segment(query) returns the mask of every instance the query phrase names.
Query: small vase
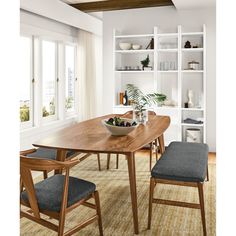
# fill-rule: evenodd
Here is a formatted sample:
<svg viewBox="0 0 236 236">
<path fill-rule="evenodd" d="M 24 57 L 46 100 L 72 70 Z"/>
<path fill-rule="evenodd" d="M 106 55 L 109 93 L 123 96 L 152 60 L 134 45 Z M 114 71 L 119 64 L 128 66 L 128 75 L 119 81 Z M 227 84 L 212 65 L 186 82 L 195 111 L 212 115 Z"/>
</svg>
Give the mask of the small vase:
<svg viewBox="0 0 236 236">
<path fill-rule="evenodd" d="M 194 107 L 193 98 L 194 95 L 192 90 L 188 90 L 188 108 L 193 108 Z"/>
<path fill-rule="evenodd" d="M 133 120 L 134 120 L 139 124 L 143 124 L 145 125 L 148 120 L 148 111 L 147 109 L 137 110 L 139 109 L 134 109 L 133 112 Z"/>
</svg>

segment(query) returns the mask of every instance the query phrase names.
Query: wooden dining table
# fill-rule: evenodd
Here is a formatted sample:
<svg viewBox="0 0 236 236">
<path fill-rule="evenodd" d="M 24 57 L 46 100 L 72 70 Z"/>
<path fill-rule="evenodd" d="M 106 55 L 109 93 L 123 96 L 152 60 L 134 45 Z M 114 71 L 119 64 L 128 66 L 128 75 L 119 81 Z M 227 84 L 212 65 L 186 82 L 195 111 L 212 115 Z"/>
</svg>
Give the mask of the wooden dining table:
<svg viewBox="0 0 236 236">
<path fill-rule="evenodd" d="M 129 178 L 131 198 L 133 216 L 134 230 L 135 235 L 139 233 L 137 196 L 136 183 L 135 158 L 135 152 L 157 139 L 158 139 L 161 153 L 163 153 L 165 149 L 163 134 L 169 126 L 170 122 L 170 117 L 166 116 L 159 116 L 153 115 L 149 116 L 148 121 L 145 125 L 140 125 L 134 130 L 126 136 L 112 136 L 104 126 L 101 121 L 108 118 L 119 115 L 110 114 L 105 116 L 99 117 L 74 124 L 57 132 L 53 133 L 47 137 L 33 143 L 33 145 L 37 147 L 51 148 L 57 150 L 57 161 L 65 161 L 66 157 L 66 152 L 69 150 L 73 150 L 82 153 L 90 153 L 94 154 L 97 153 L 122 154 L 126 155 L 127 159 Z"/>
</svg>

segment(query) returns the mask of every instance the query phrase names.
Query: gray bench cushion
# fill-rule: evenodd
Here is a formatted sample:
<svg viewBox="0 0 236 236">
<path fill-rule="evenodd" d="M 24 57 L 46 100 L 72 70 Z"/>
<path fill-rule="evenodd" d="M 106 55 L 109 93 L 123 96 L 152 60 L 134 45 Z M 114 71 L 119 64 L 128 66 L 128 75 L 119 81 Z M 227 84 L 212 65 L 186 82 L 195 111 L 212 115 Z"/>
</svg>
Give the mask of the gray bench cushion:
<svg viewBox="0 0 236 236">
<path fill-rule="evenodd" d="M 63 192 L 64 186 L 64 180 L 65 176 L 60 174 L 48 178 L 36 184 L 35 185 L 36 199 L 37 197 L 38 205 L 40 210 L 46 210 L 51 211 L 60 212 Z M 69 177 L 68 201 L 68 207 L 81 200 L 85 198 L 90 194 L 94 192 L 96 188 L 95 184 L 84 180 L 72 177 Z M 22 191 L 21 196 L 22 200 L 29 204 L 28 197 L 26 191 Z"/>
<path fill-rule="evenodd" d="M 31 157 L 40 158 L 54 160 L 56 159 L 56 155 L 57 153 L 56 149 L 42 148 L 38 148 L 37 151 L 31 154 L 26 155 L 29 157 Z M 76 153 L 75 151 L 69 151 L 71 150 L 67 151 L 67 153 L 66 157 L 68 158 Z"/>
<path fill-rule="evenodd" d="M 208 158 L 208 146 L 205 144 L 196 143 L 176 142 L 172 142 L 166 149 L 164 153 L 154 166 L 151 172 L 152 177 L 173 180 L 191 182 L 202 182 L 205 180 L 207 168 Z"/>
</svg>

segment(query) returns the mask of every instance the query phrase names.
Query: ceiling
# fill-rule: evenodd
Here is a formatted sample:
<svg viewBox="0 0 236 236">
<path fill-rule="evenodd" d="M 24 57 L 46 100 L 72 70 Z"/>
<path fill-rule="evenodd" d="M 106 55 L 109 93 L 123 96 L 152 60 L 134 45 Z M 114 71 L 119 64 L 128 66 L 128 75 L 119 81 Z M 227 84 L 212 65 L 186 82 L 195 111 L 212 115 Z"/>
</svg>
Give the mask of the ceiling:
<svg viewBox="0 0 236 236">
<path fill-rule="evenodd" d="M 98 12 L 116 10 L 128 9 L 139 8 L 149 7 L 168 6 L 174 6 L 177 10 L 206 8 L 209 7 L 215 7 L 216 4 L 216 0 L 60 0 L 66 3 L 79 10 L 86 12 Z"/>
<path fill-rule="evenodd" d="M 213 7 L 215 7 L 216 3 L 216 0 L 172 0 L 172 1 L 177 9 L 179 10 L 182 9 L 191 9 Z"/>
</svg>

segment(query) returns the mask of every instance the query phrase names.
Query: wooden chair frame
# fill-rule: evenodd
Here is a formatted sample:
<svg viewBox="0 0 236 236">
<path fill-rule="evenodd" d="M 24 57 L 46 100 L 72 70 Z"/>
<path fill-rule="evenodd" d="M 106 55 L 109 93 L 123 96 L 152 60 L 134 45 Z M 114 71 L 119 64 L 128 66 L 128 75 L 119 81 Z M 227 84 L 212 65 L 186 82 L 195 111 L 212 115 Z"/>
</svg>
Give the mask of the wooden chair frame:
<svg viewBox="0 0 236 236">
<path fill-rule="evenodd" d="M 175 206 L 191 208 L 200 209 L 201 211 L 201 215 L 203 230 L 203 235 L 206 236 L 207 234 L 206 227 L 205 212 L 204 201 L 204 197 L 203 186 L 204 182 L 190 182 L 178 181 L 172 180 L 162 179 L 151 177 L 150 180 L 149 200 L 148 221 L 148 229 L 152 228 L 151 227 L 152 213 L 152 203 L 168 205 Z M 199 204 L 179 201 L 168 200 L 156 198 L 153 197 L 154 193 L 154 190 L 157 184 L 157 183 L 162 184 L 177 185 L 181 186 L 196 187 L 198 188 L 199 200 Z M 209 181 L 208 170 L 208 165 L 207 168 L 207 181 Z"/>
<path fill-rule="evenodd" d="M 32 149 L 25 150 L 20 152 L 20 155 L 27 156 L 25 155 L 31 154 L 37 151 L 38 150 L 34 148 Z M 100 155 L 101 154 L 97 154 L 97 158 L 99 171 L 101 171 Z M 67 158 L 66 160 L 70 160 L 77 156 L 81 154 L 82 153 L 77 152 L 76 153 Z M 43 172 L 43 175 L 44 179 L 48 178 L 48 172 L 50 171 L 44 170 L 38 170 Z M 80 161 L 84 160 L 91 155 L 93 154 L 90 153 L 88 154 L 87 154 L 83 156 L 80 158 L 79 159 Z"/>
<path fill-rule="evenodd" d="M 46 227 L 57 232 L 59 236 L 68 236 L 73 234 L 80 230 L 89 224 L 97 220 L 98 222 L 100 235 L 103 236 L 101 213 L 99 197 L 98 191 L 95 191 L 86 198 L 68 207 L 67 206 L 68 193 L 69 181 L 69 169 L 74 166 L 80 162 L 80 160 L 70 160 L 63 162 L 56 161 L 52 160 L 48 160 L 36 158 L 29 158 L 25 156 L 21 155 L 20 158 L 20 173 L 21 193 L 24 188 L 28 195 L 29 203 L 25 202 L 21 199 L 20 203 L 30 209 L 26 211 L 20 210 L 20 216 L 25 217 Z M 34 185 L 32 177 L 31 170 L 39 171 L 43 170 L 48 171 L 57 170 L 61 169 L 65 170 L 65 178 L 64 187 L 60 212 L 57 212 L 42 210 L 39 209 L 35 192 Z M 85 206 L 96 210 L 96 214 L 64 233 L 65 218 L 67 213 L 68 213 L 80 205 L 84 205 Z M 59 224 L 57 225 L 40 217 L 42 213 L 43 214 L 57 220 Z M 95 200 L 95 204 L 87 202 L 87 201 L 92 198 Z"/>
<path fill-rule="evenodd" d="M 149 168 L 150 172 L 152 168 L 152 162 L 153 150 L 153 146 L 155 146 L 156 162 L 158 159 L 158 140 L 159 142 L 163 141 L 158 139 L 160 138 L 156 139 L 152 142 L 149 145 L 149 158 L 150 156 Z M 111 154 L 109 154 L 111 153 L 107 154 L 107 170 L 109 170 L 110 166 L 110 160 Z M 120 168 L 119 167 L 119 154 L 116 154 L 116 169 Z M 121 116 L 129 116 L 133 114 L 133 113 L 132 109 L 131 111 L 128 111 Z M 148 115 L 155 115 L 157 114 L 153 111 L 148 111 Z M 164 151 L 164 150 L 160 150 L 162 154 Z"/>
</svg>

